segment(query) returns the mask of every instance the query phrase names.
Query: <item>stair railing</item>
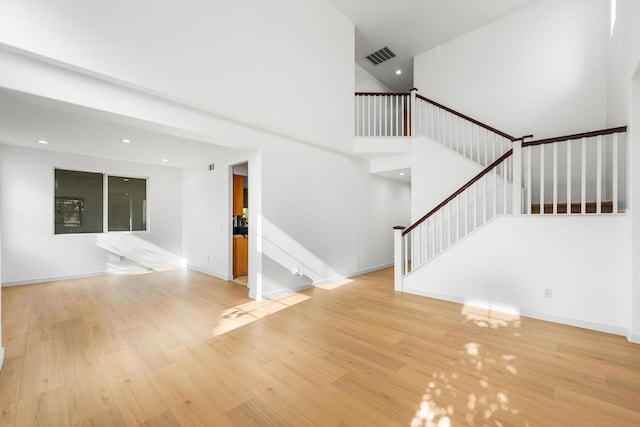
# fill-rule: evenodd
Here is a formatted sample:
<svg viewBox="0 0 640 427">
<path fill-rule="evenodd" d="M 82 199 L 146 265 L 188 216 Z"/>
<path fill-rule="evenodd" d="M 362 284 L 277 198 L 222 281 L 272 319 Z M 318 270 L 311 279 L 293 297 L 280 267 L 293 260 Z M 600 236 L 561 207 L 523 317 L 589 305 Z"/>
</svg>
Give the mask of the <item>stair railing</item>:
<svg viewBox="0 0 640 427">
<path fill-rule="evenodd" d="M 523 178 L 525 193 L 524 214 L 557 214 L 618 213 L 626 211 L 628 204 L 626 194 L 626 126 L 528 142 L 523 143 Z"/>
<path fill-rule="evenodd" d="M 416 95 L 415 117 L 416 123 L 416 134 L 428 136 L 464 156 L 484 166 L 488 166 L 511 148 L 513 141 L 520 141 L 533 136 L 529 135 L 517 138 L 443 105 L 420 95 Z"/>
<path fill-rule="evenodd" d="M 395 285 L 397 290 L 401 290 L 402 277 L 418 268 L 465 236 L 499 215 L 540 213 L 555 214 L 621 213 L 626 211 L 628 205 L 626 183 L 626 126 L 528 142 L 516 139 L 511 148 L 464 185 L 408 228 L 395 227 Z"/>
<path fill-rule="evenodd" d="M 412 106 L 411 97 L 411 93 L 391 93 L 357 92 L 355 96 L 356 103 L 355 108 L 355 115 L 356 119 L 355 132 L 355 137 L 404 137 L 412 135 L 411 128 Z"/>
<path fill-rule="evenodd" d="M 521 141 L 533 135 L 517 138 L 418 94 L 416 88 L 407 93 L 356 92 L 355 97 L 355 137 L 405 137 L 417 135 L 426 136 L 441 143 L 465 157 L 483 166 L 490 164 L 511 148 L 513 141 Z"/>
<path fill-rule="evenodd" d="M 402 261 L 399 274 L 403 276 L 416 269 L 444 250 L 498 215 L 513 213 L 521 198 L 514 200 L 513 171 L 513 149 L 509 149 L 492 163 L 408 228 L 398 227 L 396 235 L 396 254 L 400 253 Z"/>
</svg>

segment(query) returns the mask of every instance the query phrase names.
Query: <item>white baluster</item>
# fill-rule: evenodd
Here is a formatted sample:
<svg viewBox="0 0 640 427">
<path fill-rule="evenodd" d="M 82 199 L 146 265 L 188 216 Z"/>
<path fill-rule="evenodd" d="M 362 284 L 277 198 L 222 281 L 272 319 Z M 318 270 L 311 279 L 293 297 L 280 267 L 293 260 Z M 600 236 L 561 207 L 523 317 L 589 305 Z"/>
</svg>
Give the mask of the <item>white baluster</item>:
<svg viewBox="0 0 640 427">
<path fill-rule="evenodd" d="M 503 200 L 503 212 L 506 216 L 508 213 L 508 172 L 508 159 L 502 162 L 503 174 L 502 196 Z"/>
<path fill-rule="evenodd" d="M 552 190 L 553 198 L 553 215 L 557 215 L 558 211 L 557 207 L 558 201 L 558 144 L 554 142 L 553 147 L 553 186 Z"/>
<path fill-rule="evenodd" d="M 440 142 L 443 140 L 441 140 L 440 127 L 440 108 L 436 106 L 435 125 L 435 139 Z"/>
<path fill-rule="evenodd" d="M 512 157 L 513 167 L 512 192 L 512 211 L 514 215 L 518 215 L 522 213 L 522 145 L 522 141 L 514 141 L 512 145 L 513 153 Z M 504 203 L 508 203 L 506 199 Z"/>
<path fill-rule="evenodd" d="M 433 127 L 433 107 L 431 104 L 427 104 L 427 134 L 429 137 L 433 137 L 433 131 L 432 133 Z"/>
<path fill-rule="evenodd" d="M 613 161 L 612 170 L 612 208 L 612 213 L 618 213 L 618 182 L 619 178 L 618 165 L 618 133 L 613 133 L 612 150 Z"/>
<path fill-rule="evenodd" d="M 407 234 L 409 235 L 404 236 L 404 250 L 403 254 L 404 258 L 404 274 L 406 274 L 410 272 L 409 262 L 409 258 L 408 254 L 409 254 L 408 248 L 410 236 L 411 233 Z"/>
<path fill-rule="evenodd" d="M 572 194 L 571 196 L 572 188 L 572 176 L 571 172 L 572 164 L 572 156 L 571 151 L 572 141 L 567 141 L 567 163 L 566 167 L 567 193 L 567 214 L 571 216 L 572 210 L 571 206 L 572 204 Z"/>
<path fill-rule="evenodd" d="M 451 246 L 452 236 L 452 213 L 453 201 L 451 201 L 448 205 L 448 227 L 447 242 L 447 246 Z"/>
<path fill-rule="evenodd" d="M 539 146 L 540 148 L 540 215 L 544 214 L 544 206 L 545 202 L 544 198 L 545 194 L 544 181 L 544 149 L 545 145 L 543 144 Z"/>
<path fill-rule="evenodd" d="M 449 146 L 451 150 L 455 150 L 455 128 L 454 124 L 455 120 L 455 115 L 451 114 L 452 113 L 447 113 L 447 114 L 449 118 L 449 138 L 450 144 Z"/>
<path fill-rule="evenodd" d="M 440 223 L 438 237 L 438 241 L 439 245 L 438 248 L 440 253 L 443 249 L 443 244 L 444 222 L 444 212 L 443 214 L 444 209 L 440 209 L 439 211 L 434 214 L 434 216 L 436 220 L 436 227 L 437 225 L 437 221 L 438 215 L 440 218 Z"/>
<path fill-rule="evenodd" d="M 473 227 L 472 231 L 476 229 L 478 225 L 478 194 L 477 183 L 474 183 L 473 186 L 474 189 L 473 204 L 474 209 L 473 210 L 474 213 L 473 218 Z"/>
<path fill-rule="evenodd" d="M 581 210 L 580 214 L 586 214 L 586 162 L 587 158 L 586 151 L 586 145 L 587 139 L 582 137 L 581 150 Z"/>
<path fill-rule="evenodd" d="M 460 238 L 460 227 L 461 211 L 460 207 L 461 195 L 456 196 L 456 226 L 455 241 L 459 240 Z"/>
<path fill-rule="evenodd" d="M 394 229 L 394 290 L 401 291 L 402 289 L 403 263 L 405 266 L 405 272 L 407 271 L 406 256 L 405 256 L 407 250 L 403 251 L 403 247 L 407 248 L 406 247 L 406 240 L 403 246 L 403 238 L 402 234 L 405 227 L 397 226 Z"/>
<path fill-rule="evenodd" d="M 387 130 L 388 119 L 388 115 L 389 111 L 388 107 L 389 97 L 387 96 L 383 96 L 383 113 L 382 113 L 384 117 L 381 117 L 381 122 L 384 122 L 381 126 L 382 129 L 383 127 L 383 135 L 385 136 L 389 136 L 388 129 Z"/>
<path fill-rule="evenodd" d="M 356 117 L 355 124 L 355 135 L 356 137 L 359 136 L 359 129 L 358 131 L 359 125 L 359 96 L 356 95 L 355 98 L 355 119 Z"/>
<path fill-rule="evenodd" d="M 434 216 L 432 216 L 426 221 L 428 230 L 426 245 L 427 251 L 427 260 L 433 257 L 435 253 L 435 235 Z"/>
<path fill-rule="evenodd" d="M 494 217 L 498 215 L 498 174 L 499 166 L 498 164 L 492 173 L 493 177 L 493 215 Z"/>
<path fill-rule="evenodd" d="M 372 96 L 368 95 L 367 95 L 367 129 L 366 136 L 371 136 L 371 122 L 372 124 L 371 115 L 372 108 L 371 106 L 372 100 Z"/>
<path fill-rule="evenodd" d="M 455 134 L 456 144 L 456 152 L 460 153 L 460 117 L 456 115 L 455 117 L 456 121 L 456 130 Z"/>
<path fill-rule="evenodd" d="M 467 154 L 467 122 L 463 120 L 462 125 L 462 152 L 463 156 L 468 157 Z"/>
<path fill-rule="evenodd" d="M 487 166 L 489 165 L 488 152 L 488 130 L 486 129 L 485 128 L 483 134 L 484 132 L 485 137 L 483 146 L 484 156 L 485 161 L 484 165 Z"/>
<path fill-rule="evenodd" d="M 496 142 L 496 135 L 495 133 L 491 133 L 492 149 L 492 162 L 496 160 L 499 156 L 497 153 Z"/>
<path fill-rule="evenodd" d="M 466 202 L 465 208 L 466 212 L 465 223 L 465 236 L 472 231 L 471 228 L 473 220 L 472 215 L 476 215 L 471 210 L 472 201 L 468 200 L 472 197 L 471 191 L 471 187 L 465 190 L 465 204 Z"/>
<path fill-rule="evenodd" d="M 416 90 L 414 89 L 410 91 L 409 105 L 408 120 L 410 121 L 409 132 L 409 136 L 416 136 L 416 125 L 415 121 L 416 121 L 415 115 L 416 109 Z"/>
<path fill-rule="evenodd" d="M 527 187 L 526 191 L 527 195 L 526 202 L 527 206 L 526 211 L 528 214 L 532 214 L 532 167 L 533 147 L 531 147 L 526 150 L 526 166 L 527 172 L 526 187 Z"/>
<path fill-rule="evenodd" d="M 379 120 L 380 112 L 380 101 L 381 101 L 383 97 L 381 96 L 374 96 L 373 101 L 373 132 L 375 136 L 381 136 L 380 127 L 380 118 Z"/>
<path fill-rule="evenodd" d="M 596 147 L 597 150 L 596 155 L 596 214 L 601 214 L 602 194 L 602 188 L 603 184 L 602 179 L 602 135 L 597 136 Z"/>
</svg>

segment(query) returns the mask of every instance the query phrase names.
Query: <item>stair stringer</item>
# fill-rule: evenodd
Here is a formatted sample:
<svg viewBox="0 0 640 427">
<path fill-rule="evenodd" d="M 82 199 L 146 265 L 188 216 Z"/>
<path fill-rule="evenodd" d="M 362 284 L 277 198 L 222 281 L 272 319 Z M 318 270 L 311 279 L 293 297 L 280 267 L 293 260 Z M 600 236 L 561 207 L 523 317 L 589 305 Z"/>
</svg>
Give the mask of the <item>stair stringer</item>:
<svg viewBox="0 0 640 427">
<path fill-rule="evenodd" d="M 625 215 L 540 216 L 511 215 L 499 216 L 452 246 L 424 265 L 402 278 L 401 291 L 464 304 L 462 311 L 467 320 L 489 327 L 507 326 L 507 318 L 512 319 L 515 327 L 521 315 L 625 336 L 628 323 L 626 272 L 628 261 L 624 253 L 629 240 L 626 232 L 628 219 Z M 545 297 L 545 289 L 552 289 L 552 298 Z"/>
</svg>

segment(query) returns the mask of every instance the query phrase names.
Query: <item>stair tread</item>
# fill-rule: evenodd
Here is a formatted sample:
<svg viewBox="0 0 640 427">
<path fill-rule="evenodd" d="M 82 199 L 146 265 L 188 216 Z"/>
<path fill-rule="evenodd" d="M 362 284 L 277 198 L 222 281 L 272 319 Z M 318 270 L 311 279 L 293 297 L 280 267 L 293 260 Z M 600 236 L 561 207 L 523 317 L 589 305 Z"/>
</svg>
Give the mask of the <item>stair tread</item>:
<svg viewBox="0 0 640 427">
<path fill-rule="evenodd" d="M 613 213 L 613 201 L 601 201 L 601 213 Z M 597 202 L 586 202 L 585 207 L 585 213 L 596 213 L 597 209 Z M 557 203 L 557 214 L 567 214 L 567 203 Z M 582 206 L 580 202 L 571 203 L 571 213 L 581 213 Z M 553 203 L 544 203 L 544 214 L 553 214 Z M 531 204 L 531 214 L 540 214 L 540 204 Z"/>
</svg>

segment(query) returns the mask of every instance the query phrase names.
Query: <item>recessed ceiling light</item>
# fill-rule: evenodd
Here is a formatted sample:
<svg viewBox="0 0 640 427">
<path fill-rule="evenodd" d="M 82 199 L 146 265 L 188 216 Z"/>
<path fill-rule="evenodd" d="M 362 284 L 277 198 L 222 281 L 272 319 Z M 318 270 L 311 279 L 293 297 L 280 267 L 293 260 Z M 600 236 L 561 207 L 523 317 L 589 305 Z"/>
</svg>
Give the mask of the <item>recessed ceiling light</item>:
<svg viewBox="0 0 640 427">
<path fill-rule="evenodd" d="M 168 162 L 169 160 L 165 158 L 164 159 L 163 157 L 162 162 Z"/>
<path fill-rule="evenodd" d="M 401 75 L 402 74 L 402 70 L 401 69 L 397 69 L 399 70 L 396 70 L 395 74 L 397 75 Z"/>
<path fill-rule="evenodd" d="M 399 175 L 401 176 L 405 176 L 405 173 L 404 172 L 400 172 Z"/>
<path fill-rule="evenodd" d="M 40 144 L 46 144 L 44 145 L 48 144 L 48 141 L 44 140 L 38 140 L 37 142 Z"/>
<path fill-rule="evenodd" d="M 126 182 L 127 182 L 130 180 L 127 178 L 122 179 Z"/>
<path fill-rule="evenodd" d="M 127 139 L 121 139 L 121 143 L 122 142 L 126 144 L 128 144 L 132 142 L 131 140 Z"/>
</svg>

